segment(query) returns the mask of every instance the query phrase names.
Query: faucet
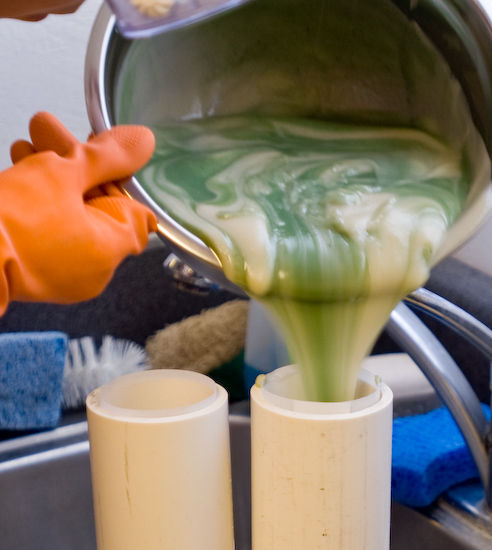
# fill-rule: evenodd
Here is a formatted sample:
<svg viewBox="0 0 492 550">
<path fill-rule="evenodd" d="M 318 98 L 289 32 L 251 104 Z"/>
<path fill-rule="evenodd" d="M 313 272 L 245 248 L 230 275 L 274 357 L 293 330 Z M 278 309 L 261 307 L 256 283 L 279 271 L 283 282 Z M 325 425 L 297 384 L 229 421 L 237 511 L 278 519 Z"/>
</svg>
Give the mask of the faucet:
<svg viewBox="0 0 492 550">
<path fill-rule="evenodd" d="M 491 513 L 486 519 L 492 532 L 492 455 L 492 432 L 491 425 L 485 415 L 480 402 L 473 389 L 461 370 L 445 348 L 427 326 L 410 308 L 425 312 L 452 329 L 474 345 L 492 361 L 492 330 L 465 311 L 451 302 L 424 288 L 420 288 L 412 293 L 394 309 L 386 325 L 386 331 L 400 348 L 410 356 L 422 371 L 454 418 L 469 448 L 476 465 L 485 491 L 487 508 Z M 171 254 L 164 263 L 164 268 L 170 273 L 181 288 L 205 293 L 218 288 L 216 284 L 196 272 L 178 258 L 175 254 Z"/>
<path fill-rule="evenodd" d="M 393 339 L 415 362 L 423 372 L 453 416 L 469 448 L 478 470 L 484 489 L 488 512 L 492 511 L 492 487 L 491 426 L 484 413 L 479 400 L 467 379 L 444 347 L 430 330 L 410 308 L 424 312 L 439 320 L 477 347 L 485 356 L 492 360 L 492 330 L 462 309 L 454 304 L 428 290 L 421 288 L 412 293 L 394 309 L 386 326 L 387 332 Z M 492 530 L 492 516 L 486 513 L 487 522 Z"/>
</svg>

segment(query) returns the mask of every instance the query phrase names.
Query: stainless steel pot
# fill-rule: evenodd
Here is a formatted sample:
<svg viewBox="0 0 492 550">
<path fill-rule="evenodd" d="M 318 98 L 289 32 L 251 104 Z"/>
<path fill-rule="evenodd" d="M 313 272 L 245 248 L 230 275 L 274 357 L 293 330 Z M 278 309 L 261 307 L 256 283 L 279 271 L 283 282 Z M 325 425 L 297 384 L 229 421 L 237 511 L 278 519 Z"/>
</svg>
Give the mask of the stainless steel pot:
<svg viewBox="0 0 492 550">
<path fill-rule="evenodd" d="M 122 122 L 148 124 L 158 108 L 158 121 L 219 113 L 224 114 L 234 110 L 228 103 L 231 97 L 208 98 L 207 109 L 202 105 L 193 113 L 193 88 L 204 82 L 225 63 L 225 58 L 239 59 L 243 36 L 234 34 L 233 22 L 228 26 L 228 17 L 241 17 L 243 8 L 220 18 L 218 31 L 206 29 L 215 21 L 151 39 L 146 40 L 142 50 L 149 53 L 155 46 L 155 89 L 173 88 L 174 97 L 154 95 L 148 101 L 152 109 L 147 108 L 147 99 L 136 84 L 132 84 L 135 101 L 141 105 L 123 122 L 118 112 L 118 99 L 121 95 L 121 75 L 128 56 L 132 54 L 135 43 L 124 39 L 116 29 L 114 17 L 104 3 L 95 22 L 88 48 L 86 66 L 86 97 L 90 121 L 96 133 Z M 397 9 L 418 26 L 444 57 L 461 86 L 475 123 L 490 154 L 492 152 L 492 8 L 485 0 L 394 0 L 391 10 Z M 238 291 L 224 276 L 219 261 L 213 251 L 198 238 L 180 225 L 153 200 L 134 177 L 126 187 L 130 196 L 150 206 L 159 218 L 159 234 L 179 257 L 194 270 L 225 288 Z M 262 92 L 248 75 L 242 73 L 238 75 L 236 100 L 242 109 L 248 110 Z M 463 242 L 471 235 L 490 208 L 490 190 L 480 189 L 474 198 L 472 212 L 467 216 L 475 221 L 463 232 Z M 296 4 L 307 4 L 292 0 L 257 0 L 246 8 L 261 13 L 264 6 L 277 5 L 279 17 Z M 446 102 L 439 103 L 439 94 L 431 83 L 416 103 L 425 103 L 425 94 L 435 97 L 426 109 L 440 111 L 441 123 L 447 124 Z M 313 20 L 310 33 L 319 35 L 321 49 L 324 36 L 333 29 L 324 30 L 319 20 Z M 269 36 L 249 37 L 253 49 L 263 48 Z M 384 33 L 384 22 L 378 22 L 377 27 L 370 26 L 375 21 L 367 20 L 374 37 Z M 346 5 L 360 7 L 368 5 L 371 10 L 379 3 L 391 0 L 378 0 L 374 2 L 352 2 Z M 320 10 L 331 10 L 333 5 L 322 0 L 310 0 L 309 5 L 318 5 Z M 380 121 L 384 122 L 388 110 L 392 110 L 394 106 L 378 105 Z M 207 37 L 217 41 L 218 46 L 208 54 L 204 49 Z M 282 26 L 281 18 L 271 20 L 272 33 Z M 170 61 L 183 56 L 182 71 L 177 70 L 180 65 L 176 61 L 169 72 Z M 194 47 L 196 54 L 191 57 L 183 54 L 183 49 Z M 202 39 L 193 42 L 196 29 L 203 34 Z M 277 107 L 274 100 L 267 108 L 272 112 L 276 112 Z M 310 87 L 304 87 L 304 97 L 310 95 Z M 313 116 L 311 104 L 304 114 Z M 361 79 L 369 80 L 372 76 L 366 73 Z M 276 62 L 271 65 L 271 71 L 277 71 Z M 159 62 L 165 63 L 160 75 Z M 345 97 L 342 90 L 339 97 L 342 102 Z M 388 94 L 389 104 L 395 98 Z M 184 109 L 182 104 L 188 100 L 188 106 Z M 306 22 L 299 20 L 299 28 Z M 282 51 L 277 60 L 281 64 Z M 449 119 L 454 116 L 450 108 Z M 324 17 L 324 21 L 330 21 L 330 17 Z M 371 12 L 365 12 L 368 18 Z"/>
</svg>

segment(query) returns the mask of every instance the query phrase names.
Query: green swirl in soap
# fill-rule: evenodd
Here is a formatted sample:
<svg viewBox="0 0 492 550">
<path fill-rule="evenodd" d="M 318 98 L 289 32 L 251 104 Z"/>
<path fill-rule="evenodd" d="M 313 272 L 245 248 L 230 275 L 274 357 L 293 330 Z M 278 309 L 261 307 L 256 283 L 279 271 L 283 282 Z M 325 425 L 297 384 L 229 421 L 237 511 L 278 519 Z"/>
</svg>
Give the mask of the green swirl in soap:
<svg viewBox="0 0 492 550">
<path fill-rule="evenodd" d="M 434 253 L 459 215 L 470 189 L 472 167 L 464 154 L 419 130 L 336 124 L 315 120 L 274 117 L 234 116 L 173 123 L 154 129 L 158 146 L 150 163 L 137 176 L 146 190 L 172 217 L 202 239 L 216 253 L 227 277 L 265 305 L 278 321 L 294 359 L 302 365 L 310 397 L 317 400 L 340 400 L 352 397 L 360 363 L 395 305 L 410 291 L 425 283 Z M 328 365 L 345 365 L 342 370 Z"/>
<path fill-rule="evenodd" d="M 303 300 L 342 300 L 361 297 L 391 288 L 404 294 L 421 282 L 433 253 L 448 228 L 458 216 L 469 189 L 469 168 L 453 151 L 424 133 L 414 130 L 369 128 L 265 117 L 228 117 L 173 124 L 155 130 L 158 146 L 153 159 L 138 176 L 156 203 L 164 206 L 174 218 L 203 239 L 217 254 L 229 279 L 256 296 L 276 295 Z M 392 259 L 392 272 L 380 271 L 385 256 Z"/>
</svg>

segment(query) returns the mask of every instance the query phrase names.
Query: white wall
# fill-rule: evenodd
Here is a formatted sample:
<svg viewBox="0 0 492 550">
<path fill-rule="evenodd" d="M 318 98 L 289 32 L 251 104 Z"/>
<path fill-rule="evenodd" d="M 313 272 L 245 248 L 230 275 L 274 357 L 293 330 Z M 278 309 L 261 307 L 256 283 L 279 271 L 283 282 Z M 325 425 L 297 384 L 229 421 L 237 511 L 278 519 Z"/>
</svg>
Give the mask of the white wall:
<svg viewBox="0 0 492 550">
<path fill-rule="evenodd" d="M 9 147 L 14 140 L 28 137 L 28 122 L 32 115 L 41 110 L 49 111 L 59 118 L 79 139 L 85 139 L 90 131 L 86 111 L 84 93 L 84 69 L 85 53 L 91 29 L 102 0 L 87 0 L 74 15 L 52 15 L 40 22 L 24 22 L 6 19 L 0 20 L 0 114 L 0 170 L 10 165 Z"/>
<path fill-rule="evenodd" d="M 62 16 L 50 16 L 42 22 L 32 23 L 9 20 L 0 20 L 0 122 L 0 170 L 10 165 L 9 148 L 15 139 L 28 137 L 27 127 L 30 117 L 38 111 L 45 110 L 54 114 L 82 141 L 91 132 L 86 112 L 84 93 L 84 70 L 85 54 L 91 29 L 102 0 L 87 0 L 75 14 Z M 483 228 L 471 241 L 456 254 L 458 258 L 492 275 L 492 219 Z"/>
</svg>

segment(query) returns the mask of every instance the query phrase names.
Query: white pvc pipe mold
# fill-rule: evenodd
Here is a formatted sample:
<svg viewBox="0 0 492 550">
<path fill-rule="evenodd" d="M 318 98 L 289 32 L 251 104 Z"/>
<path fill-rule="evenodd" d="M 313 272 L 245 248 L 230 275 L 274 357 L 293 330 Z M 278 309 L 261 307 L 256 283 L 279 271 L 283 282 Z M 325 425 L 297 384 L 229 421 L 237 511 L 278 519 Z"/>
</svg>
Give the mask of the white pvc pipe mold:
<svg viewBox="0 0 492 550">
<path fill-rule="evenodd" d="M 155 370 L 126 375 L 91 393 L 87 400 L 87 405 L 97 544 L 98 550 L 159 550 L 166 548 L 177 550 L 232 550 L 234 546 L 227 392 L 208 377 L 194 372 L 173 370 Z"/>
<path fill-rule="evenodd" d="M 301 549 L 352 550 L 388 550 L 390 529 L 391 475 L 392 392 L 376 375 L 361 370 L 357 400 L 341 403 L 315 403 L 304 400 L 301 378 L 295 366 L 287 366 L 279 369 L 259 379 L 251 391 L 252 457 L 252 550 L 297 550 Z"/>
</svg>

